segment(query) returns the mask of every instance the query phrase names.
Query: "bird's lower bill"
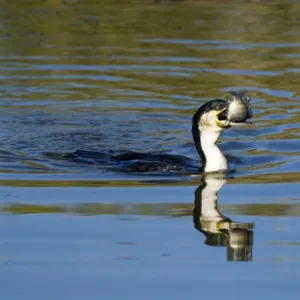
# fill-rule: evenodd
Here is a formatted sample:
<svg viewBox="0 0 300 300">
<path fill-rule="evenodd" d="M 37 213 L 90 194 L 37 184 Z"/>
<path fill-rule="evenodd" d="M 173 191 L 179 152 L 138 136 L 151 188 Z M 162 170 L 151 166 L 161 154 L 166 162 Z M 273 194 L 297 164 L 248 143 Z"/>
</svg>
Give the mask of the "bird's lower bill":
<svg viewBox="0 0 300 300">
<path fill-rule="evenodd" d="M 231 126 L 231 122 L 227 120 L 219 120 L 217 116 L 216 119 L 217 120 L 215 120 L 218 127 L 222 128 L 226 129 L 224 128 L 229 128 Z"/>
<path fill-rule="evenodd" d="M 216 116 L 215 121 L 218 127 L 225 129 L 231 127 L 240 126 L 244 124 L 248 124 L 248 122 L 246 122 L 246 119 L 244 122 L 240 122 L 238 123 L 229 121 L 226 117 L 226 109 L 224 109 L 220 111 L 216 111 Z"/>
<path fill-rule="evenodd" d="M 216 116 L 215 121 L 218 127 L 225 129 L 225 128 L 229 128 L 231 125 L 230 121 L 228 119 L 227 121 L 226 114 L 226 107 L 225 109 L 218 111 L 216 111 Z"/>
</svg>

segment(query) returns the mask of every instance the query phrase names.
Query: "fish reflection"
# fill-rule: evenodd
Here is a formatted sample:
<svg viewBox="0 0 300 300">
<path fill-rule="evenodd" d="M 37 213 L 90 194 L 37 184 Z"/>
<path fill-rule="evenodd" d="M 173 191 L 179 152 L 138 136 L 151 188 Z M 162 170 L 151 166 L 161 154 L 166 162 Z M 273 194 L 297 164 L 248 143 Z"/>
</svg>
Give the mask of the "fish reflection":
<svg viewBox="0 0 300 300">
<path fill-rule="evenodd" d="M 218 205 L 217 203 L 219 190 L 226 184 L 227 180 L 223 177 L 218 177 L 215 175 L 210 175 L 202 178 L 202 184 L 195 190 L 195 202 L 193 214 L 195 228 L 205 235 L 206 239 L 204 243 L 210 246 L 227 246 L 227 261 L 252 261 L 253 241 L 253 231 L 250 229 L 254 229 L 255 225 L 254 223 L 241 223 L 232 221 L 231 219 L 223 215 L 218 209 Z"/>
</svg>

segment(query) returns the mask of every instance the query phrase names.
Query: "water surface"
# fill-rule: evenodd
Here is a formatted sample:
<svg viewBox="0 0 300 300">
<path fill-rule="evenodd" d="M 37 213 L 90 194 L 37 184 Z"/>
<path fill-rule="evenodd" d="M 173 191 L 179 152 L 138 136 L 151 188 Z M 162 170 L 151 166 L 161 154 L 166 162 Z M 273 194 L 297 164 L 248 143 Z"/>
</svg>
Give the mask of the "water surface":
<svg viewBox="0 0 300 300">
<path fill-rule="evenodd" d="M 48 1 L 4 2 L 1 8 L 0 91 L 1 95 L 0 170 L 0 242 L 2 294 L 9 299 L 45 299 L 120 298 L 128 294 L 132 298 L 182 298 L 182 295 L 212 297 L 271 297 L 275 299 L 296 295 L 299 270 L 298 250 L 300 158 L 299 18 L 300 6 L 295 0 L 282 3 L 256 3 L 177 1 L 128 2 L 114 1 Z M 252 126 L 228 130 L 222 136 L 219 147 L 234 159 L 231 163 L 235 171 L 219 191 L 217 207 L 227 221 L 212 225 L 224 231 L 209 236 L 217 245 L 207 245 L 207 235 L 195 225 L 196 190 L 203 187 L 203 178 L 178 172 L 130 173 L 102 164 L 66 160 L 63 155 L 79 150 L 98 151 L 115 154 L 123 151 L 154 152 L 183 155 L 200 164 L 191 136 L 191 118 L 200 105 L 211 99 L 223 97 L 230 90 L 248 90 L 252 100 L 254 117 Z M 228 239 L 235 226 L 240 226 L 246 238 L 238 243 L 242 250 L 234 252 L 233 240 Z M 210 191 L 214 189 L 222 179 L 216 179 Z M 248 263 L 234 263 L 242 258 Z"/>
</svg>

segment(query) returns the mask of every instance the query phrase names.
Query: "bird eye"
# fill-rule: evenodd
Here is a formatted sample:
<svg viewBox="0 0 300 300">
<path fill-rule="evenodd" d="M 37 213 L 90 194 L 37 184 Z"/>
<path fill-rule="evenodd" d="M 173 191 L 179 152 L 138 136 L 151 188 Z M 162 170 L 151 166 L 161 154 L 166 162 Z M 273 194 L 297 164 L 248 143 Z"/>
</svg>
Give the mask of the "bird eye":
<svg viewBox="0 0 300 300">
<path fill-rule="evenodd" d="M 244 100 L 245 100 L 249 102 L 251 102 L 251 98 L 249 96 L 245 96 L 244 98 L 243 96 Z"/>
<path fill-rule="evenodd" d="M 221 104 L 217 104 L 215 107 L 215 110 L 220 111 L 222 110 L 227 106 L 223 103 L 219 103 Z"/>
</svg>

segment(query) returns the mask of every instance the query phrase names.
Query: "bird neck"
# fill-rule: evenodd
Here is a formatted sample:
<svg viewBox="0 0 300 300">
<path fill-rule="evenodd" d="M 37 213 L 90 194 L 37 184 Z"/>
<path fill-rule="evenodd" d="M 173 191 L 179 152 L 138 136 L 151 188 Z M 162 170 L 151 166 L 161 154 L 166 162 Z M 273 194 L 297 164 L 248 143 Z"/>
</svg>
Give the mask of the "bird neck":
<svg viewBox="0 0 300 300">
<path fill-rule="evenodd" d="M 196 148 L 203 162 L 203 166 L 204 172 L 214 172 L 228 170 L 227 161 L 224 155 L 216 144 L 217 141 L 222 132 L 223 131 L 215 131 L 214 128 L 210 129 L 208 127 L 204 130 L 198 127 L 198 125 L 196 129 L 193 125 L 193 135 Z"/>
<path fill-rule="evenodd" d="M 200 142 L 205 158 L 204 167 L 204 171 L 207 172 L 214 172 L 218 171 L 227 170 L 227 161 L 224 155 L 217 145 L 216 144 L 217 138 L 218 138 L 220 134 L 207 130 L 208 131 L 201 132 L 200 138 Z"/>
</svg>

